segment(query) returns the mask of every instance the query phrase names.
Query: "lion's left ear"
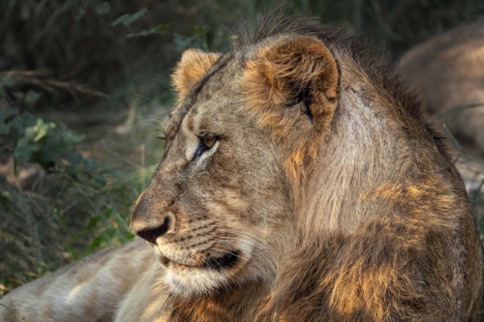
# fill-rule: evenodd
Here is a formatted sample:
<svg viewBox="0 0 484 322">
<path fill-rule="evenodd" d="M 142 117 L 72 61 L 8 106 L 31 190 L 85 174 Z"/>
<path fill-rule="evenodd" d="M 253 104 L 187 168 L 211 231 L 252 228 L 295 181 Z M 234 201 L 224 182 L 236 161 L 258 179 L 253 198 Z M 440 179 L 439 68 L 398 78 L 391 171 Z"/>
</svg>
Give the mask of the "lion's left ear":
<svg viewBox="0 0 484 322">
<path fill-rule="evenodd" d="M 208 53 L 198 49 L 187 49 L 182 55 L 181 59 L 178 63 L 171 77 L 173 86 L 174 86 L 178 93 L 178 97 L 179 101 L 183 100 L 187 94 L 218 59 L 221 55 L 218 53 Z"/>
<path fill-rule="evenodd" d="M 278 131 L 281 136 L 288 135 L 287 131 L 301 130 L 314 128 L 319 132 L 325 130 L 331 122 L 337 104 L 339 87 L 339 71 L 334 57 L 322 41 L 314 37 L 304 36 L 283 38 L 260 49 L 256 58 L 248 62 L 242 85 L 246 92 L 250 107 L 261 116 L 261 122 L 273 127 L 280 125 Z"/>
</svg>

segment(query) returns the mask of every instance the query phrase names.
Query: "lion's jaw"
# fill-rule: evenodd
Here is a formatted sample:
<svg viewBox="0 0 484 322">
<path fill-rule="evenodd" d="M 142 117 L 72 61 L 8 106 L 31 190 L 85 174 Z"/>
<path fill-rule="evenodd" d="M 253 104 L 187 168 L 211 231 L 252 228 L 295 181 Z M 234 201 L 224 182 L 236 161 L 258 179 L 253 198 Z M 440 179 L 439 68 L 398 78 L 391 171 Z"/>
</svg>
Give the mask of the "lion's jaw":
<svg viewBox="0 0 484 322">
<path fill-rule="evenodd" d="M 244 276 L 243 271 L 250 262 L 253 254 L 253 243 L 248 241 L 241 240 L 235 243 L 236 244 L 232 251 L 228 251 L 222 255 L 209 258 L 205 257 L 198 266 L 187 265 L 176 261 L 164 255 L 160 248 L 167 250 L 167 247 L 155 247 L 154 253 L 164 270 L 164 280 L 166 285 L 172 294 L 184 297 L 198 296 L 204 294 L 212 294 L 218 289 L 231 283 L 235 280 L 242 281 L 255 276 Z M 194 253 L 194 258 L 201 254 Z"/>
<path fill-rule="evenodd" d="M 140 236 L 146 239 L 161 267 L 160 272 L 164 284 L 171 294 L 185 298 L 190 298 L 217 293 L 221 289 L 254 282 L 259 283 L 270 284 L 275 277 L 277 264 L 284 244 L 283 240 L 292 234 L 287 234 L 287 219 L 263 223 L 263 218 L 270 217 L 270 213 L 287 213 L 287 209 L 283 210 L 281 201 L 269 212 L 267 208 L 259 204 L 245 205 L 242 198 L 229 190 L 223 190 L 209 195 L 215 198 L 198 199 L 195 207 L 183 206 L 176 203 L 167 207 L 164 201 L 167 197 L 155 178 L 140 199 L 135 212 L 141 215 L 133 220 L 132 225 L 136 229 L 138 223 L 145 225 L 151 221 L 142 218 L 141 214 L 148 212 L 161 214 L 160 208 L 165 210 L 163 214 L 165 218 L 161 227 L 156 229 L 159 233 L 151 239 L 150 230 L 137 232 Z M 275 200 L 283 197 L 272 190 L 267 190 Z M 258 225 L 242 219 L 248 217 L 260 220 Z M 198 195 L 204 188 L 194 186 L 192 192 Z M 169 186 L 169 179 L 165 179 L 164 189 Z M 171 207 L 177 208 L 172 210 L 166 210 Z M 268 200 L 265 195 L 262 200 Z"/>
</svg>

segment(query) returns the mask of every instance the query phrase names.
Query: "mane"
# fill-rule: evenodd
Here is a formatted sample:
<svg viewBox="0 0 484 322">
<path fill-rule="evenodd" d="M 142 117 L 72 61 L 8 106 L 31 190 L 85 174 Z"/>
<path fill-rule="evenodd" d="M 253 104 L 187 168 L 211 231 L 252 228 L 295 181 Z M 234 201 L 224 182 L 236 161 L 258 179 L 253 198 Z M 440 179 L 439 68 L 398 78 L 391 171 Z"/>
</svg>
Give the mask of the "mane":
<svg viewBox="0 0 484 322">
<path fill-rule="evenodd" d="M 388 260 L 378 247 L 385 248 L 385 244 L 372 244 L 370 240 L 365 240 L 366 246 L 359 245 L 362 240 L 355 242 L 346 234 L 356 225 L 363 225 L 363 230 L 374 231 L 380 230 L 392 232 L 392 225 L 399 220 L 372 219 L 371 214 L 391 214 L 408 206 L 400 203 L 399 198 L 409 201 L 413 198 L 406 189 L 424 190 L 426 184 L 419 182 L 423 170 L 417 168 L 435 162 L 432 150 L 427 155 L 417 155 L 407 151 L 412 148 L 409 144 L 420 138 L 433 141 L 442 155 L 447 156 L 441 137 L 428 125 L 421 111 L 421 101 L 419 96 L 395 70 L 388 58 L 376 53 L 363 44 L 360 37 L 347 34 L 344 29 L 320 25 L 316 19 L 301 15 L 283 18 L 277 13 L 263 18 L 253 27 L 245 25 L 236 30 L 236 51 L 285 35 L 313 36 L 322 41 L 334 55 L 344 61 L 337 62 L 339 69 L 343 64 L 354 66 L 365 75 L 368 85 L 381 100 L 375 112 L 387 115 L 375 115 L 375 125 L 380 117 L 402 125 L 396 134 L 388 133 L 397 142 L 404 142 L 403 151 L 389 153 L 384 161 L 383 151 L 393 148 L 379 138 L 385 130 L 375 130 L 371 139 L 350 130 L 367 126 L 357 123 L 366 119 L 353 119 L 354 128 L 333 124 L 333 129 L 345 147 L 339 145 L 338 140 L 318 142 L 331 157 L 312 167 L 299 189 L 305 191 L 306 197 L 300 198 L 295 210 L 299 219 L 299 229 L 293 248 L 281 266 L 267 303 L 258 316 L 258 321 L 265 321 L 279 315 L 284 320 L 310 320 L 315 316 L 333 316 L 338 321 L 338 314 L 371 303 L 361 304 L 368 299 L 356 300 L 360 295 L 351 293 L 353 289 L 344 285 L 364 283 L 357 278 L 376 280 L 377 276 L 356 274 L 352 267 L 365 267 L 366 263 L 353 262 L 352 254 L 359 254 L 361 259 L 372 256 L 383 262 Z M 362 204 L 358 194 L 375 190 L 383 195 L 387 191 L 391 196 L 388 200 L 376 199 L 368 205 Z M 370 320 L 378 316 L 382 318 L 389 316 L 388 306 L 373 307 L 375 315 L 371 316 L 363 312 L 358 313 L 363 320 Z M 351 112 L 340 106 L 340 115 L 346 114 L 344 120 L 348 122 Z M 435 226 L 445 226 L 445 222 L 437 218 L 428 218 L 429 223 L 434 220 Z M 415 292 L 402 284 L 399 292 L 411 294 Z M 449 186 L 442 186 L 441 192 L 436 191 L 435 196 L 449 192 Z M 361 203 L 359 213 L 353 211 L 351 203 Z M 327 296 L 326 289 L 334 285 L 337 292 Z M 395 169 L 390 157 L 398 159 L 401 167 Z M 417 211 L 421 206 L 418 199 L 409 211 Z M 419 231 L 410 242 L 421 243 Z M 430 292 L 424 298 L 435 297 Z M 334 123 L 344 122 L 335 117 Z M 333 169 L 331 174 L 325 169 Z M 383 288 L 373 291 L 381 292 Z M 372 155 L 367 155 L 373 149 Z"/>
<path fill-rule="evenodd" d="M 284 17 L 280 9 L 274 12 L 264 16 L 253 23 L 242 22 L 232 30 L 235 35 L 234 49 L 238 49 L 254 45 L 268 38 L 284 34 L 293 34 L 309 36 L 314 36 L 324 41 L 333 42 L 343 37 L 344 30 L 338 27 L 321 25 L 316 18 L 300 14 L 289 17 Z"/>
</svg>

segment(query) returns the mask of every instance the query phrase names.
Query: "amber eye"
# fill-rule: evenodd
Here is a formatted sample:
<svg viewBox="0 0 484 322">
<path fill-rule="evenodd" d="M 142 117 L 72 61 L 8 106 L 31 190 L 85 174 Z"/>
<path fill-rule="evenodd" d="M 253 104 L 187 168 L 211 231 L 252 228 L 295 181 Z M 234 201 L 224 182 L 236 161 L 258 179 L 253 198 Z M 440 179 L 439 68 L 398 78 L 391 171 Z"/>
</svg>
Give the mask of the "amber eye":
<svg viewBox="0 0 484 322">
<path fill-rule="evenodd" d="M 206 148 L 210 149 L 211 148 L 214 146 L 217 140 L 217 137 L 211 134 L 207 134 L 209 133 L 205 134 L 204 134 L 201 139 Z"/>
<path fill-rule="evenodd" d="M 214 146 L 218 139 L 218 137 L 212 134 L 206 133 L 199 136 L 200 142 L 200 143 L 194 155 L 194 160 L 198 159 L 203 153 L 209 150 Z"/>
</svg>

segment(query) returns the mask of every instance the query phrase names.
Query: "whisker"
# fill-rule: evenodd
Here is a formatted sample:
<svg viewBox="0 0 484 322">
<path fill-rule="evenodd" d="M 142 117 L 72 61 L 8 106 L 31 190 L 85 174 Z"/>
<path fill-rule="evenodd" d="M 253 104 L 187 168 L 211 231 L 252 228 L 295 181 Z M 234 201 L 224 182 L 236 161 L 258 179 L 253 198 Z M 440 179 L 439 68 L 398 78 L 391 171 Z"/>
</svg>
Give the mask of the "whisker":
<svg viewBox="0 0 484 322">
<path fill-rule="evenodd" d="M 143 95 L 132 93 L 131 95 L 135 97 L 143 99 L 149 102 L 154 104 L 156 106 L 163 109 L 167 108 L 159 103 L 160 102 L 155 101 L 155 100 Z"/>
<path fill-rule="evenodd" d="M 154 123 L 158 126 L 160 126 L 163 124 L 165 117 L 165 116 L 162 117 L 155 115 L 152 114 L 150 115 L 141 116 L 137 118 L 137 122 L 143 124 L 150 123 Z"/>
<path fill-rule="evenodd" d="M 235 235 L 240 236 L 256 241 L 261 242 L 263 245 L 265 242 L 266 241 L 262 238 L 246 232 L 243 232 L 231 229 L 223 228 L 218 228 L 218 231 L 223 232 L 229 233 Z"/>
<path fill-rule="evenodd" d="M 215 247 L 210 250 L 214 250 L 215 252 L 219 252 L 227 254 L 230 254 L 236 257 L 244 260 L 248 260 L 248 258 L 232 251 L 226 252 L 228 251 Z"/>
<path fill-rule="evenodd" d="M 236 247 L 236 243 L 233 242 L 241 241 L 240 240 L 240 239 L 228 237 L 222 237 L 214 235 L 208 234 L 206 235 L 208 236 L 216 238 L 217 242 L 223 243 L 230 246 Z M 261 248 L 261 245 L 259 244 L 255 241 L 248 239 L 246 239 L 243 241 L 248 243 L 255 248 Z"/>
</svg>

